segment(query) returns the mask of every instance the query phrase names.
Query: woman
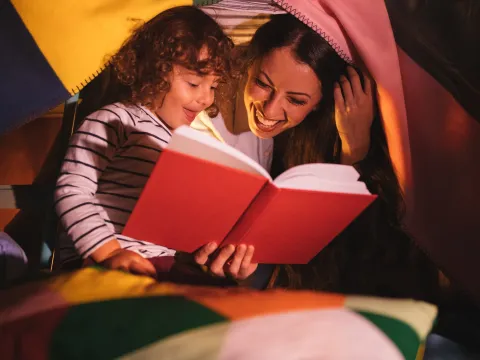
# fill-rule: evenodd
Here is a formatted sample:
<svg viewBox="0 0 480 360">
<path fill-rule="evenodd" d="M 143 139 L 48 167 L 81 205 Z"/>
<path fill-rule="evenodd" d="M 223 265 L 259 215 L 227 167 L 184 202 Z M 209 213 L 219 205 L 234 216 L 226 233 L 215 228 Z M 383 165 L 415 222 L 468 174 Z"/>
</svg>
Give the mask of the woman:
<svg viewBox="0 0 480 360">
<path fill-rule="evenodd" d="M 326 248 L 308 266 L 286 266 L 276 270 L 271 284 L 295 288 L 311 288 L 324 290 L 394 296 L 413 296 L 419 298 L 431 298 L 436 291 L 437 271 L 401 229 L 403 206 L 400 188 L 390 159 L 383 129 L 378 117 L 373 118 L 370 83 L 366 77 L 362 87 L 358 74 L 335 51 L 326 40 L 291 15 L 279 15 L 258 29 L 243 56 L 243 69 L 247 69 L 248 77 L 240 81 L 240 89 L 244 89 L 244 107 L 239 106 L 238 96 L 230 107 L 220 105 L 221 111 L 236 124 L 246 118 L 251 132 L 261 139 L 275 138 L 271 171 L 274 176 L 291 167 L 302 164 L 316 162 L 355 164 L 370 191 L 379 195 L 379 199 Z M 209 264 L 211 272 L 219 276 L 229 275 L 242 279 L 254 272 L 257 265 L 250 263 L 251 254 L 224 247 Z M 203 264 L 209 261 L 208 256 L 217 249 L 211 245 L 200 250 L 196 256 L 197 263 Z M 260 144 L 266 140 L 256 140 Z"/>
</svg>

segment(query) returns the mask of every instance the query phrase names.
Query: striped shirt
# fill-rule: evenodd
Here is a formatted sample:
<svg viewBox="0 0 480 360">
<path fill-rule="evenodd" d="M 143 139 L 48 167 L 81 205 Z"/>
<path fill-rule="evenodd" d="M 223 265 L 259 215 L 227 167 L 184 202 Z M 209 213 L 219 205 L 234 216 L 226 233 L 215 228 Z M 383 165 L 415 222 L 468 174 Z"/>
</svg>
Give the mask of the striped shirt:
<svg viewBox="0 0 480 360">
<path fill-rule="evenodd" d="M 127 106 L 120 103 L 116 103 L 107 106 L 88 116 L 72 136 L 61 170 L 55 193 L 55 208 L 68 238 L 82 258 L 85 258 L 101 246 L 116 237 L 122 248 L 134 251 L 145 257 L 173 255 L 174 251 L 143 241 L 122 236 L 121 233 L 132 211 L 161 152 L 171 139 L 171 132 L 162 121 L 145 107 L 134 105 Z"/>
<path fill-rule="evenodd" d="M 217 21 L 227 35 L 232 39 L 235 44 L 241 44 L 248 43 L 251 39 L 255 32 L 260 26 L 269 21 L 272 15 L 287 13 L 283 9 L 273 3 L 272 0 L 252 0 L 248 1 L 242 0 L 224 0 L 220 2 L 199 7 L 216 21 Z"/>
</svg>

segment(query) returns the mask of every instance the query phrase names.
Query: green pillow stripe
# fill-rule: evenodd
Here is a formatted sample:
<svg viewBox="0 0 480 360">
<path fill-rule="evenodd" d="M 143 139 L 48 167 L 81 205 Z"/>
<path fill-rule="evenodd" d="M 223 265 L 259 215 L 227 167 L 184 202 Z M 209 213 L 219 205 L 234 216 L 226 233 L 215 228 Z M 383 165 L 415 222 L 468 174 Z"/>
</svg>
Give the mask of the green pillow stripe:
<svg viewBox="0 0 480 360">
<path fill-rule="evenodd" d="M 90 360 L 114 358 L 143 347 L 167 337 L 187 330 L 206 325 L 224 322 L 226 318 L 200 304 L 181 296 L 160 296 L 156 297 L 133 298 L 82 304 L 72 307 L 65 316 L 63 320 L 55 330 L 51 340 L 50 359 L 86 359 Z"/>
<path fill-rule="evenodd" d="M 420 338 L 413 328 L 407 324 L 397 319 L 390 317 L 372 313 L 371 312 L 355 311 L 370 321 L 381 330 L 393 341 L 403 355 L 406 360 L 415 360 L 420 344 Z"/>
</svg>

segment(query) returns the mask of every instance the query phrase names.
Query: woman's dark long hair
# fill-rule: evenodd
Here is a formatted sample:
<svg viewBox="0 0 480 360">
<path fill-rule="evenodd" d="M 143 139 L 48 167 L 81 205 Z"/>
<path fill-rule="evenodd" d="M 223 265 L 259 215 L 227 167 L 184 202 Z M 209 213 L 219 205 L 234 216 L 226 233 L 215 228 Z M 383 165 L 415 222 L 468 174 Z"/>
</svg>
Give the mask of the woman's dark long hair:
<svg viewBox="0 0 480 360">
<path fill-rule="evenodd" d="M 403 198 L 397 178 L 389 156 L 387 143 L 380 118 L 376 115 L 371 128 L 371 146 L 366 158 L 356 166 L 370 191 L 379 195 L 377 200 L 306 266 L 282 266 L 276 282 L 279 286 L 294 288 L 307 288 L 348 293 L 358 293 L 388 296 L 411 297 L 430 299 L 435 295 L 438 282 L 436 269 L 402 229 Z M 322 98 L 316 109 L 309 114 L 299 125 L 281 134 L 275 141 L 273 175 L 300 164 L 320 162 L 339 163 L 341 155 L 341 142 L 335 123 L 335 108 L 333 94 L 334 83 L 343 75 L 347 76 L 347 64 L 325 39 L 291 15 L 278 15 L 257 30 L 247 51 L 247 66 L 276 49 L 289 47 L 297 60 L 310 66 L 322 84 Z"/>
</svg>

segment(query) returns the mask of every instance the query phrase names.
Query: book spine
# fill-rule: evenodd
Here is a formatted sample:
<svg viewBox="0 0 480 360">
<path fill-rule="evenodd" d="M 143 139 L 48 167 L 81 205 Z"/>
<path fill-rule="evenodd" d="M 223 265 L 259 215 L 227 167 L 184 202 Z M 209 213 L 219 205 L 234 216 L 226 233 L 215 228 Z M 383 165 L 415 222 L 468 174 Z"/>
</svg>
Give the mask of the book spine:
<svg viewBox="0 0 480 360">
<path fill-rule="evenodd" d="M 279 190 L 273 183 L 267 182 L 251 203 L 225 238 L 221 245 L 222 246 L 230 244 L 238 245 L 242 244 L 255 245 L 246 241 L 248 233 L 252 227 L 253 224 L 261 218 L 262 214 L 267 208 L 269 204 L 276 195 Z"/>
</svg>

